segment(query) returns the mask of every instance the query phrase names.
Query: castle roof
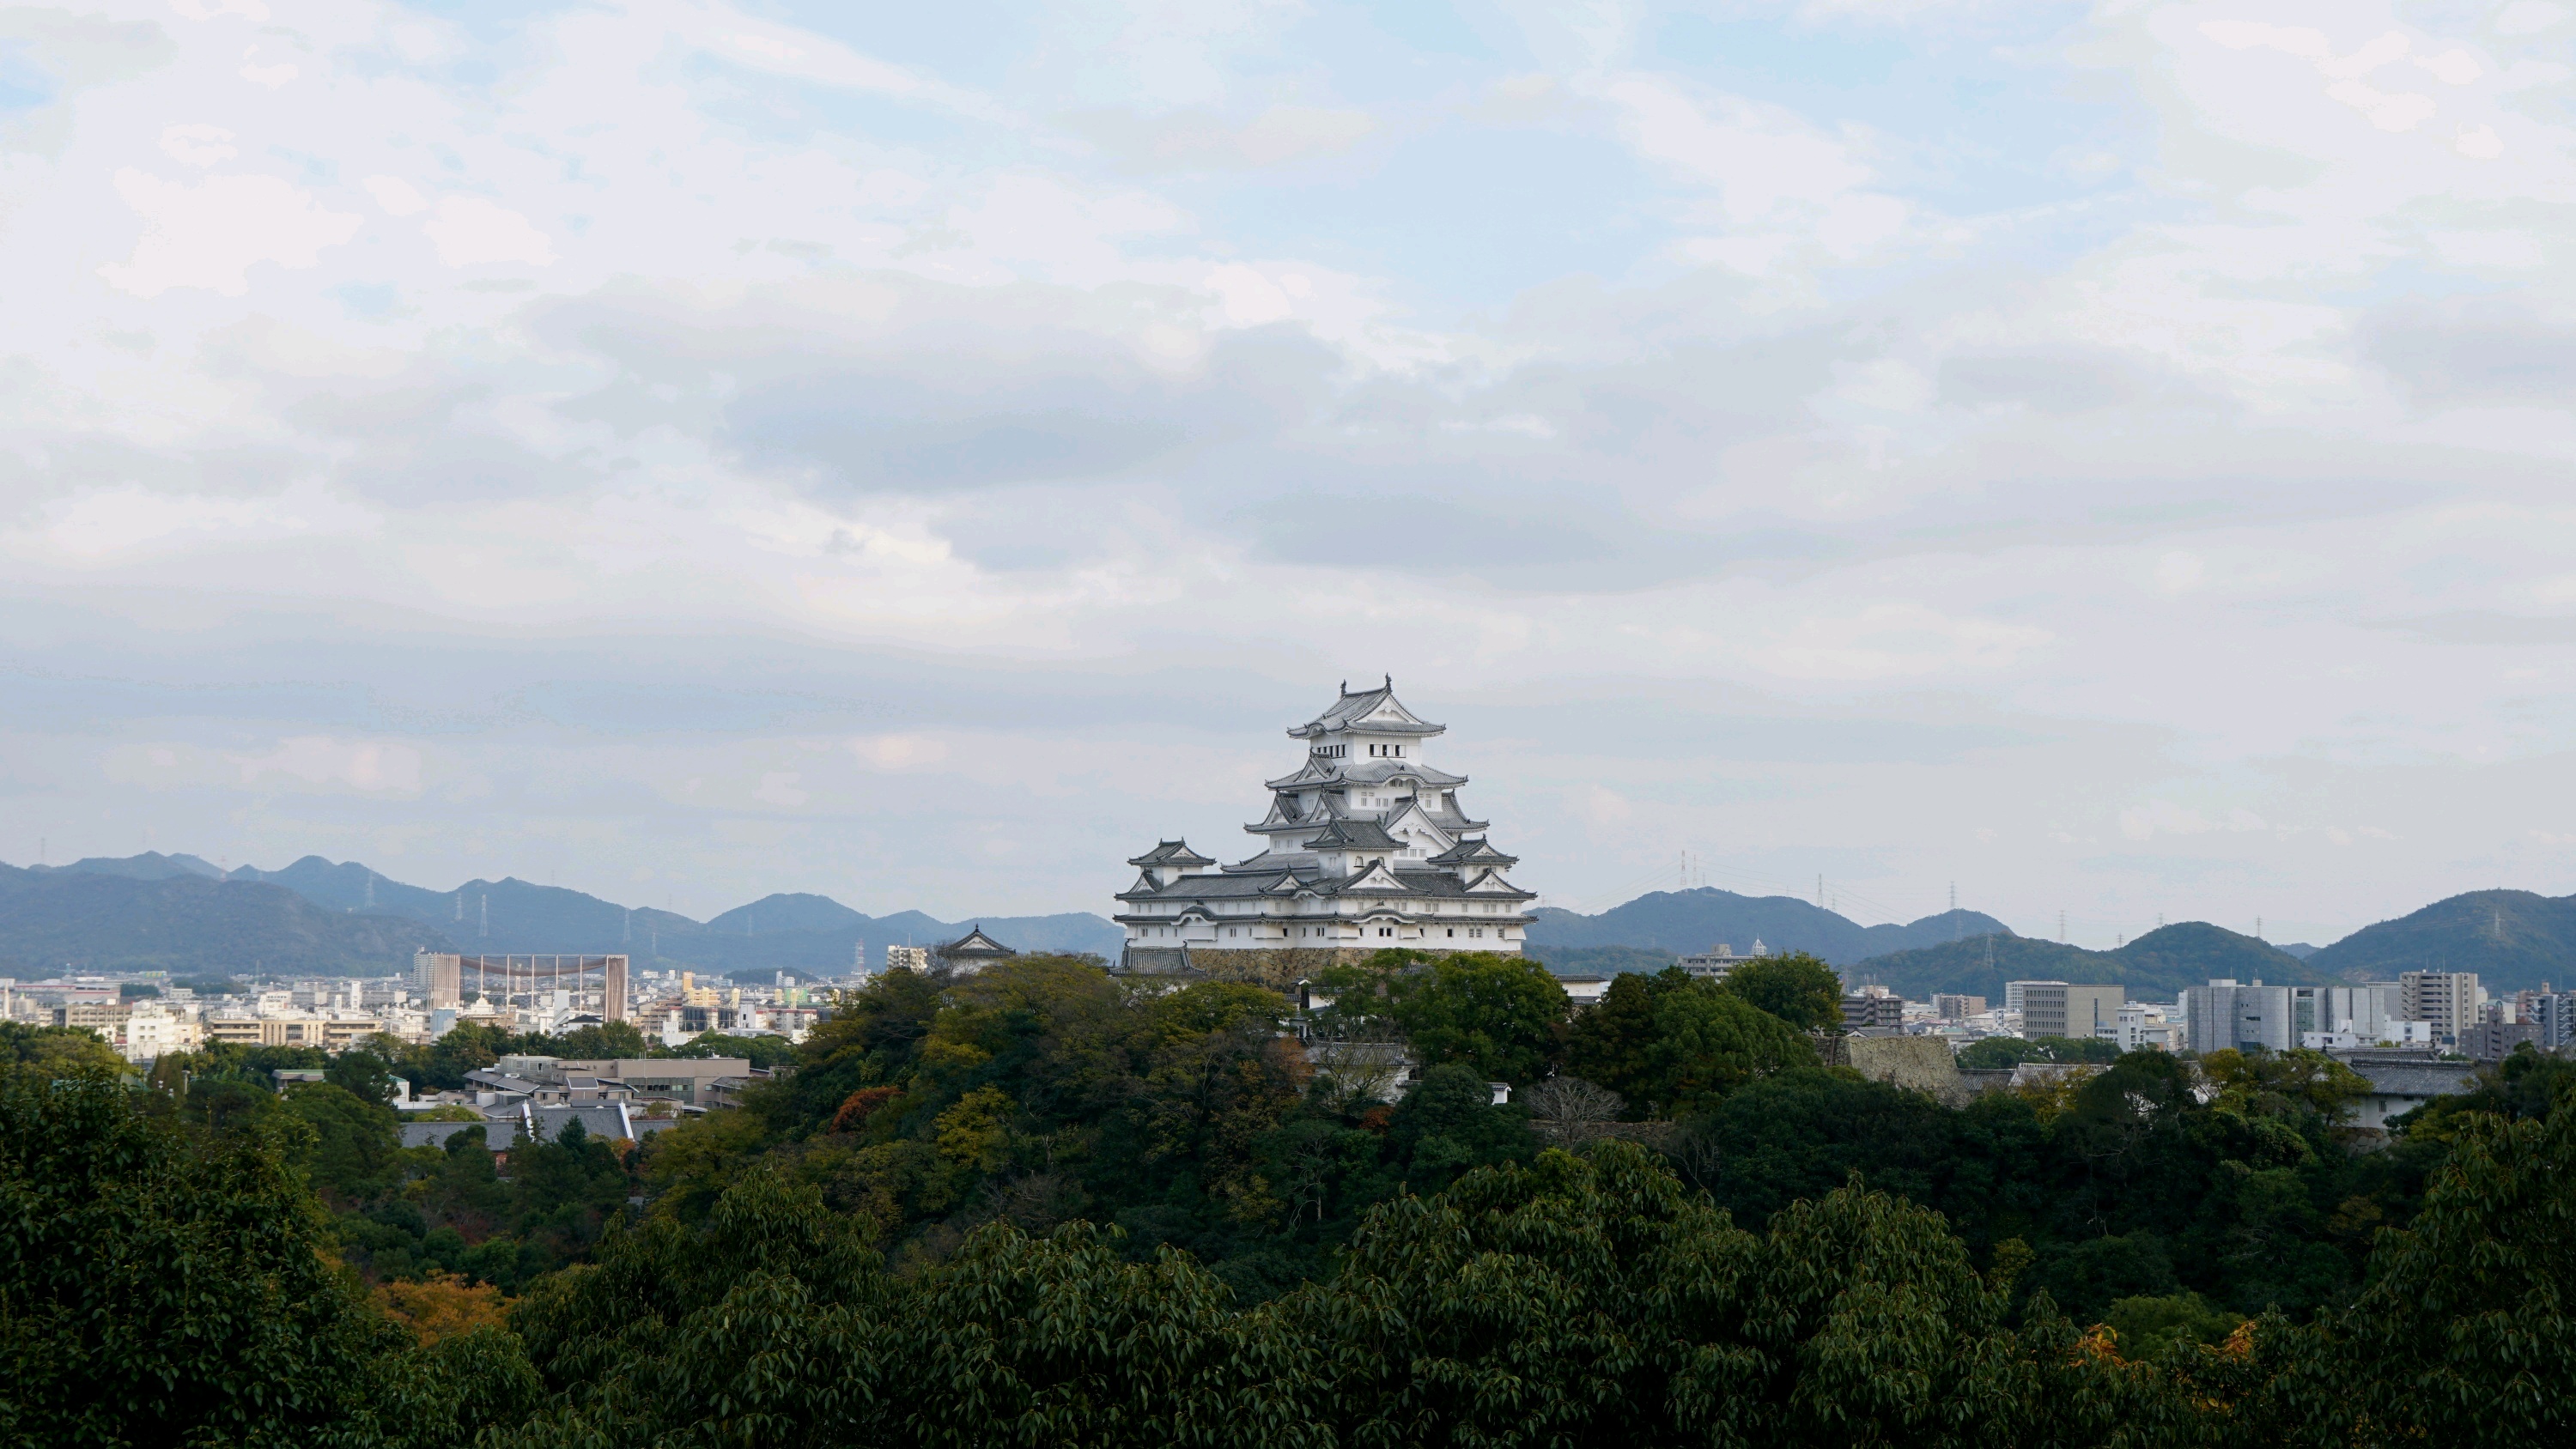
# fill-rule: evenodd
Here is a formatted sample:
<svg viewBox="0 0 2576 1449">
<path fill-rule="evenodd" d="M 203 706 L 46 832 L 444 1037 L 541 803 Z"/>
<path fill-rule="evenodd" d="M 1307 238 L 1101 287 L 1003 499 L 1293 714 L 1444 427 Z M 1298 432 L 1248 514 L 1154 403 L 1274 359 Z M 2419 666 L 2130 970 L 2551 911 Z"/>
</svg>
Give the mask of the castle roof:
<svg viewBox="0 0 2576 1449">
<path fill-rule="evenodd" d="M 1380 689 L 1352 693 L 1345 682 L 1335 703 L 1309 723 L 1289 730 L 1291 737 L 1312 739 L 1348 730 L 1427 737 L 1445 732 L 1445 726 L 1426 722 L 1405 708 L 1393 695 L 1390 675 Z"/>
<path fill-rule="evenodd" d="M 1214 864 L 1212 860 L 1197 854 L 1188 847 L 1184 840 L 1160 841 L 1155 848 L 1138 857 L 1130 858 L 1127 863 L 1143 867 L 1162 865 L 1179 866 L 1200 866 Z"/>
<path fill-rule="evenodd" d="M 1518 858 L 1509 856 L 1492 847 L 1485 837 L 1458 840 L 1450 849 L 1430 858 L 1428 863 L 1443 866 L 1479 866 L 1491 868 L 1506 868 L 1517 863 Z"/>
<path fill-rule="evenodd" d="M 1376 821 L 1356 819 L 1334 819 L 1318 833 L 1303 844 L 1305 849 L 1324 850 L 1335 849 L 1392 850 L 1403 849 L 1403 844 L 1395 839 Z"/>
<path fill-rule="evenodd" d="M 1371 862 L 1357 872 L 1336 875 L 1312 864 L 1295 864 L 1264 870 L 1233 868 L 1222 874 L 1192 875 L 1149 890 L 1143 881 L 1116 898 L 1128 901 L 1242 900 L 1310 893 L 1321 897 L 1396 889 L 1412 896 L 1450 899 L 1531 900 L 1536 894 L 1518 889 L 1493 870 L 1478 870 L 1465 876 L 1411 862 Z"/>
<path fill-rule="evenodd" d="M 1401 779 L 1417 780 L 1425 788 L 1446 789 L 1467 784 L 1467 777 L 1449 773 L 1410 759 L 1365 758 L 1354 760 L 1312 758 L 1296 773 L 1265 782 L 1265 786 L 1274 790 L 1384 784 Z"/>
<path fill-rule="evenodd" d="M 958 961 L 981 961 L 1014 957 L 1020 953 L 985 934 L 978 925 L 956 940 L 933 948 L 933 954 L 942 959 Z"/>
</svg>

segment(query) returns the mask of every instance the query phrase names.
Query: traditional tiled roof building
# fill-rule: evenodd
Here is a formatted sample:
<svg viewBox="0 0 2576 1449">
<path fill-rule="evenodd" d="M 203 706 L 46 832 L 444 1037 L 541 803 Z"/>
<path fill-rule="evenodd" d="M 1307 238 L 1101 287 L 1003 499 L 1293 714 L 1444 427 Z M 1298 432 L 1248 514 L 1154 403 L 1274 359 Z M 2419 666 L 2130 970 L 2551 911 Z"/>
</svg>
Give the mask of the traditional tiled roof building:
<svg viewBox="0 0 2576 1449">
<path fill-rule="evenodd" d="M 1016 957 L 1019 953 L 984 933 L 978 923 L 963 937 L 932 947 L 930 955 L 935 962 L 962 973 L 972 973 L 991 963 Z"/>
<path fill-rule="evenodd" d="M 1504 872 L 1518 862 L 1485 839 L 1486 822 L 1467 817 L 1457 797 L 1467 778 L 1435 768 L 1422 758 L 1426 743 L 1446 730 L 1413 714 L 1393 695 L 1391 678 L 1378 690 L 1347 690 L 1319 717 L 1287 732 L 1309 746 L 1302 768 L 1266 783 L 1274 797 L 1264 818 L 1245 827 L 1265 848 L 1244 861 L 1221 868 L 1180 841 L 1165 841 L 1128 862 L 1141 870 L 1115 919 L 1126 928 L 1126 970 L 1169 975 L 1218 968 L 1231 952 L 1366 952 L 1386 947 L 1519 953 L 1534 896 L 1510 883 Z"/>
</svg>

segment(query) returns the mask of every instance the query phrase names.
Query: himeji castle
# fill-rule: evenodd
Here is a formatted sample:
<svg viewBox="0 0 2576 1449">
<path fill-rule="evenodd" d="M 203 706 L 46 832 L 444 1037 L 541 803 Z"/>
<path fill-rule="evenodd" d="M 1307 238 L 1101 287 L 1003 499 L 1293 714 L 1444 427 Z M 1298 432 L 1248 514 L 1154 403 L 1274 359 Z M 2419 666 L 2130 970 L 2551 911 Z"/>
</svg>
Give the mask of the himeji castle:
<svg viewBox="0 0 2576 1449">
<path fill-rule="evenodd" d="M 1245 827 L 1265 848 L 1242 862 L 1221 867 L 1180 840 L 1167 840 L 1128 862 L 1141 870 L 1115 918 L 1126 930 L 1124 969 L 1144 974 L 1210 969 L 1221 975 L 1282 973 L 1228 969 L 1255 964 L 1224 952 L 1331 952 L 1351 959 L 1386 946 L 1451 951 L 1520 952 L 1534 895 L 1512 884 L 1504 873 L 1518 862 L 1485 839 L 1486 822 L 1468 818 L 1458 799 L 1467 777 L 1437 769 L 1424 758 L 1428 742 L 1446 730 L 1415 715 L 1396 699 L 1390 678 L 1378 690 L 1343 691 L 1328 710 L 1287 733 L 1308 746 L 1302 767 L 1267 784 L 1274 797 L 1264 818 Z"/>
</svg>

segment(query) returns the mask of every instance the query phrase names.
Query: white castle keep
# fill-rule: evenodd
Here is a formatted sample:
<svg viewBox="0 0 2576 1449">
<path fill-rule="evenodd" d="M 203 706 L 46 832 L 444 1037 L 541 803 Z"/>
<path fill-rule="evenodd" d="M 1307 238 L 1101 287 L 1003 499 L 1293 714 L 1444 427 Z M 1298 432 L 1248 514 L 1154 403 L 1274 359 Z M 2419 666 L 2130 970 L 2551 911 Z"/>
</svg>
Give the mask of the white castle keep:
<svg viewBox="0 0 2576 1449">
<path fill-rule="evenodd" d="M 1287 734 L 1308 744 L 1303 768 L 1266 784 L 1275 794 L 1266 818 L 1244 827 L 1265 844 L 1259 854 L 1223 868 L 1174 839 L 1128 861 L 1142 870 L 1115 918 L 1126 929 L 1125 969 L 1142 972 L 1182 971 L 1210 952 L 1302 950 L 1367 951 L 1386 947 L 1519 953 L 1535 896 L 1514 886 L 1503 873 L 1518 862 L 1485 839 L 1486 822 L 1468 819 L 1457 799 L 1466 777 L 1438 770 L 1423 758 L 1427 743 L 1446 729 L 1415 716 L 1394 697 L 1390 678 L 1379 690 L 1343 691 L 1329 710 Z"/>
</svg>

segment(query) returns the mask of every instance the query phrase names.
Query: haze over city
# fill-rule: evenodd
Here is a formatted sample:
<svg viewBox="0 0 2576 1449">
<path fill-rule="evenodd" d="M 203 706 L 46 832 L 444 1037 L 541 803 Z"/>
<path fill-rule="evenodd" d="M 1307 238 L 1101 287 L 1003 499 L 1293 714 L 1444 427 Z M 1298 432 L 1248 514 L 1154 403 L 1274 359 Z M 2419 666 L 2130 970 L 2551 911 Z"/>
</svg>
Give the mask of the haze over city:
<svg viewBox="0 0 2576 1449">
<path fill-rule="evenodd" d="M 1109 910 L 1136 851 L 1174 836 L 1227 860 L 1302 747 L 1281 732 L 1389 673 L 1541 901 L 1591 912 L 1678 882 L 1814 897 L 1865 923 L 1965 907 L 2092 946 L 2188 917 L 2318 943 L 2466 889 L 2576 890 L 2571 566 L 2569 6 L 1956 3 L 1526 6 L 399 6 L 182 0 L 0 14 L 0 369 L 0 860 L 173 851 L 273 869 L 313 852 L 430 888 L 506 874 L 704 917 L 774 891 L 943 916 Z"/>
</svg>

